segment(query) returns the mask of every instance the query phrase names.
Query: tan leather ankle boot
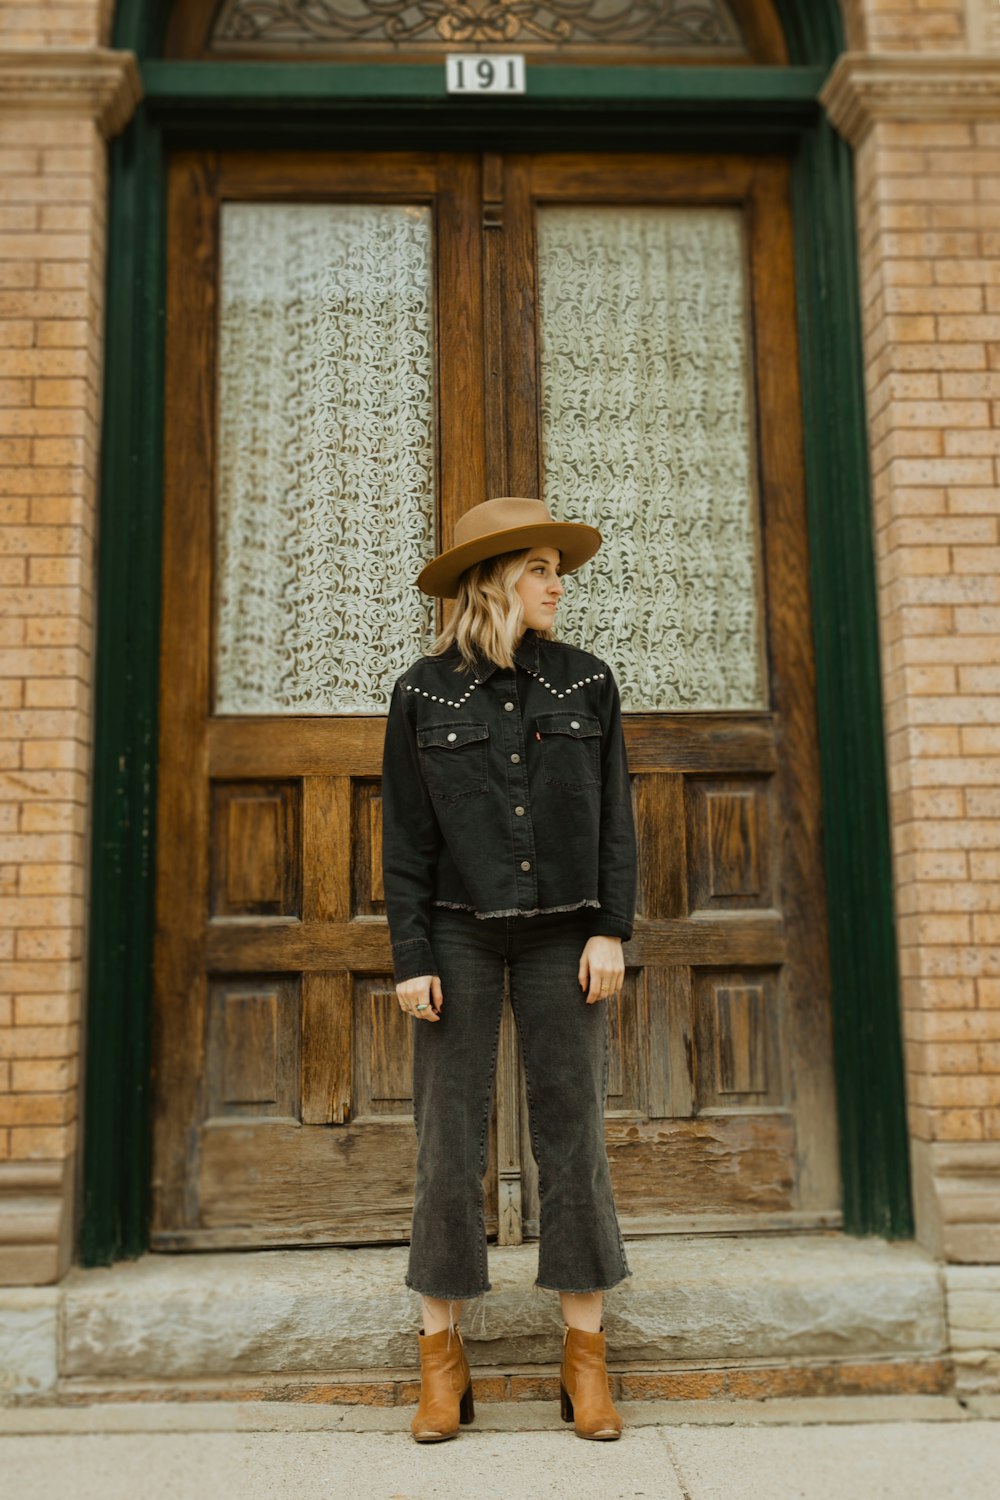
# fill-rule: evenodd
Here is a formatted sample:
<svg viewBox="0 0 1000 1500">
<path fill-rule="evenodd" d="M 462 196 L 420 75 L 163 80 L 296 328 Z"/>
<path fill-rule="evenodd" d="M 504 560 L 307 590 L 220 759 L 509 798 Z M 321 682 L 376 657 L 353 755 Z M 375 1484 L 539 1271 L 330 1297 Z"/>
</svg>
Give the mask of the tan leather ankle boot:
<svg viewBox="0 0 1000 1500">
<path fill-rule="evenodd" d="M 568 1326 L 564 1327 L 560 1393 L 562 1420 L 573 1421 L 576 1434 L 586 1439 L 611 1440 L 620 1438 L 623 1422 L 612 1402 L 605 1360 L 605 1334 L 602 1327 L 599 1332 L 592 1332 Z"/>
<path fill-rule="evenodd" d="M 411 1431 L 417 1442 L 437 1441 L 452 1437 L 456 1434 L 460 1422 L 468 1425 L 474 1418 L 474 1405 L 470 1371 L 459 1328 L 457 1324 L 430 1335 L 419 1331 L 418 1339 L 421 1367 L 421 1390 L 418 1406 L 411 1423 Z"/>
</svg>

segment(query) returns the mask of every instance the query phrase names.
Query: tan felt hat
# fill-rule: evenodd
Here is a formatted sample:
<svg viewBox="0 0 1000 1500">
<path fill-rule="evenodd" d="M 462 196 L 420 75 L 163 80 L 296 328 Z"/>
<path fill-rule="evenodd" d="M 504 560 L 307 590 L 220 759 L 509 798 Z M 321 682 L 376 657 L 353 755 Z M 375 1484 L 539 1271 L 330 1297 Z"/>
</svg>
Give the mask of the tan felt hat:
<svg viewBox="0 0 1000 1500">
<path fill-rule="evenodd" d="M 573 572 L 596 553 L 602 542 L 602 533 L 587 523 L 554 521 L 543 500 L 523 497 L 499 497 L 477 504 L 461 515 L 455 525 L 453 545 L 426 564 L 418 576 L 417 585 L 422 591 L 436 597 L 456 597 L 461 573 L 471 565 L 492 556 L 537 544 L 554 547 L 561 552 L 561 573 Z"/>
</svg>

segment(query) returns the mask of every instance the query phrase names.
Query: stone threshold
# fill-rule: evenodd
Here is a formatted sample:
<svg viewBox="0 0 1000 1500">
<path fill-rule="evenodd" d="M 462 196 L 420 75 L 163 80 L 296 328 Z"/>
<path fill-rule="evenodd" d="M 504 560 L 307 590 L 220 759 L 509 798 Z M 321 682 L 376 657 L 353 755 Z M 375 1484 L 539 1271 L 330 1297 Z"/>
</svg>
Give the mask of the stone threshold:
<svg viewBox="0 0 1000 1500">
<path fill-rule="evenodd" d="M 407 1404 L 416 1398 L 420 1298 L 404 1285 L 407 1246 L 151 1254 L 99 1268 L 74 1267 L 56 1286 L 0 1289 L 0 1399 L 115 1400 L 255 1400 L 384 1405 Z M 615 1394 L 625 1400 L 870 1392 L 939 1393 L 950 1388 L 951 1372 L 942 1266 L 914 1243 L 852 1237 L 831 1230 L 781 1234 L 664 1235 L 625 1241 L 631 1276 L 606 1293 L 604 1322 Z M 463 1306 L 459 1321 L 483 1402 L 555 1398 L 562 1325 L 558 1295 L 535 1286 L 538 1244 L 489 1247 L 490 1293 Z"/>
<path fill-rule="evenodd" d="M 858 1361 L 797 1362 L 783 1365 L 764 1365 L 745 1362 L 713 1367 L 663 1367 L 656 1369 L 624 1369 L 608 1358 L 609 1382 L 613 1398 L 621 1402 L 763 1401 L 779 1398 L 950 1395 L 954 1382 L 953 1363 L 947 1358 Z M 61 1381 L 46 1402 L 60 1406 L 160 1402 L 189 1403 L 220 1402 L 260 1402 L 381 1407 L 414 1406 L 419 1398 L 419 1383 L 409 1371 L 390 1372 L 375 1380 L 366 1371 L 355 1371 L 333 1379 L 321 1377 L 292 1381 L 276 1377 L 258 1381 L 130 1383 L 77 1380 Z M 495 1368 L 470 1363 L 476 1403 L 558 1402 L 559 1394 L 559 1364 L 496 1373 Z"/>
</svg>

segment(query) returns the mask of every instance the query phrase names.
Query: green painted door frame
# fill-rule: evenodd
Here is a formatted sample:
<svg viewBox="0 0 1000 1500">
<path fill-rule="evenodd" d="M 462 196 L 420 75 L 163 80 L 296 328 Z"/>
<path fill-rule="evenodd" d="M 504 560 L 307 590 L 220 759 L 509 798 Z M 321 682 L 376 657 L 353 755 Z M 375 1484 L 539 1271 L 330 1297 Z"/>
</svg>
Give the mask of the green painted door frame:
<svg viewBox="0 0 1000 1500">
<path fill-rule="evenodd" d="M 90 1266 L 140 1254 L 148 1247 L 151 1071 L 150 1049 L 162 478 L 165 157 L 173 146 L 351 148 L 782 151 L 792 160 L 806 476 L 844 1226 L 848 1233 L 913 1236 L 895 936 L 851 153 L 830 126 L 816 96 L 843 44 L 837 0 L 777 0 L 792 57 L 790 68 L 530 66 L 526 96 L 501 102 L 449 99 L 438 64 L 178 63 L 158 59 L 166 0 L 121 0 L 113 39 L 139 56 L 146 97 L 129 129 L 112 144 L 104 423 L 101 480 L 93 824 L 80 1261 Z"/>
</svg>

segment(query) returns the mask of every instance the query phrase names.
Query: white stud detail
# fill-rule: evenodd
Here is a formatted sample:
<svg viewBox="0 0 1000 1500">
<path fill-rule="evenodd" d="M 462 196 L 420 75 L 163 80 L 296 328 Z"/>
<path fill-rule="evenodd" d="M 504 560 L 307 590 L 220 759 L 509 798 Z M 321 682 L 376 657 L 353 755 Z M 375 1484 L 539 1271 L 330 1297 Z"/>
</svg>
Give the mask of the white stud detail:
<svg viewBox="0 0 1000 1500">
<path fill-rule="evenodd" d="M 605 673 L 601 672 L 586 676 L 572 683 L 562 691 L 558 689 L 538 671 L 526 668 L 530 675 L 536 678 L 552 695 L 561 700 L 577 689 L 589 683 L 604 679 Z M 478 686 L 482 685 L 483 679 L 476 679 L 458 700 L 452 700 L 436 695 L 409 683 L 402 684 L 407 691 L 418 693 L 432 700 L 456 709 L 461 709 Z"/>
</svg>

